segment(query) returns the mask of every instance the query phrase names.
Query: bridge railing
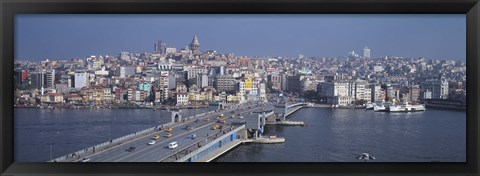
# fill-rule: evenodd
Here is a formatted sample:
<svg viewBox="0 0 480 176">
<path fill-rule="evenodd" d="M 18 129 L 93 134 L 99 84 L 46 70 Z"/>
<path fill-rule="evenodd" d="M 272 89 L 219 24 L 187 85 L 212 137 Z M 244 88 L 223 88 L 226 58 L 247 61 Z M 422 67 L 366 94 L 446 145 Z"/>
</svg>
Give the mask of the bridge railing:
<svg viewBox="0 0 480 176">
<path fill-rule="evenodd" d="M 84 149 L 74 152 L 68 154 L 64 156 L 59 157 L 49 161 L 47 162 L 58 162 L 63 161 L 69 159 L 68 155 L 69 156 L 72 156 L 72 154 L 76 154 L 73 156 L 81 156 L 86 153 L 91 153 L 95 150 L 97 151 L 103 149 L 104 149 L 110 145 L 113 144 L 123 141 L 127 139 L 139 136 L 146 134 L 144 133 L 153 132 L 156 128 L 157 127 L 153 127 L 140 131 L 136 132 L 117 138 L 111 140 L 103 143 L 98 144 L 94 146 Z M 175 123 L 171 122 L 168 122 L 170 123 L 161 124 L 165 127 L 169 127 L 173 125 Z"/>
<path fill-rule="evenodd" d="M 245 129 L 245 124 L 244 124 L 221 136 L 207 144 L 188 154 L 175 161 L 176 162 L 183 162 L 194 156 L 203 151 L 214 145 L 225 138 L 243 129 Z"/>
<path fill-rule="evenodd" d="M 48 161 L 46 162 L 58 162 L 66 160 L 70 158 L 67 156 L 72 156 L 72 154 L 75 154 L 75 156 L 81 156 L 85 154 L 86 153 L 91 154 L 94 150 L 97 151 L 106 148 L 112 144 L 114 144 L 125 140 L 128 139 L 143 135 L 146 133 L 153 132 L 156 128 L 157 127 L 152 127 L 144 130 L 135 132 L 118 138 L 112 139 L 111 141 L 107 141 L 88 148 L 84 149 L 74 152 L 68 154 Z M 185 119 L 189 120 L 198 117 L 208 114 L 214 113 L 216 111 L 214 110 L 212 111 L 211 111 L 187 117 Z M 168 122 L 170 123 L 161 124 L 165 127 L 169 127 L 174 125 L 176 123 L 172 122 Z"/>
</svg>

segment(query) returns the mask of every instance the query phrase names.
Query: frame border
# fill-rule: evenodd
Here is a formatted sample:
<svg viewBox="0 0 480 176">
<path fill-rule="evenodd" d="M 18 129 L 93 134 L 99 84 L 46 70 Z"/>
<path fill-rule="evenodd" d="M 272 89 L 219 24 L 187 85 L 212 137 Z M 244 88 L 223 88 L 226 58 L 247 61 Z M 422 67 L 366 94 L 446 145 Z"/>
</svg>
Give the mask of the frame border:
<svg viewBox="0 0 480 176">
<path fill-rule="evenodd" d="M 0 19 L 1 35 L 0 51 L 1 55 L 0 85 L 0 127 L 2 131 L 0 135 L 0 174 L 5 175 L 203 175 L 207 174 L 234 175 L 316 175 L 321 174 L 340 175 L 403 175 L 407 174 L 436 175 L 478 175 L 479 144 L 479 111 L 478 107 L 480 90 L 478 84 L 480 77 L 479 71 L 480 13 L 479 0 L 438 0 L 434 1 L 426 0 L 319 0 L 315 1 L 301 0 L 248 0 L 240 2 L 233 0 L 162 0 L 158 1 L 150 0 L 142 0 L 138 1 L 130 0 L 103 0 L 99 1 L 91 0 L 44 0 L 40 1 L 30 0 L 1 0 L 0 5 L 1 21 Z M 197 163 L 193 164 L 185 163 L 48 163 L 15 163 L 13 156 L 14 147 L 13 142 L 14 115 L 13 104 L 13 85 L 14 31 L 14 14 L 159 14 L 169 14 L 466 14 L 467 30 L 467 87 L 469 96 L 467 100 L 467 163 L 311 163 Z"/>
</svg>

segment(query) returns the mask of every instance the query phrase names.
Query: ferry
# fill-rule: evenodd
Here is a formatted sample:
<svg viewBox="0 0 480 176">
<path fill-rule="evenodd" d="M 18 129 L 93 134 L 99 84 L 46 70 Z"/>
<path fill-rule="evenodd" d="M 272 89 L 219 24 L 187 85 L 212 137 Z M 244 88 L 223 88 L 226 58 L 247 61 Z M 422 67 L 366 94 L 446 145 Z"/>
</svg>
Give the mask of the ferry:
<svg viewBox="0 0 480 176">
<path fill-rule="evenodd" d="M 381 103 L 377 104 L 374 104 L 373 110 L 378 112 L 383 111 L 388 111 L 388 104 L 386 103 Z"/>
<path fill-rule="evenodd" d="M 396 105 L 391 106 L 389 109 L 390 112 L 411 112 L 420 111 L 424 111 L 426 110 L 425 105 L 421 104 L 415 105 L 411 105 L 407 102 L 406 104 L 402 104 Z"/>
</svg>

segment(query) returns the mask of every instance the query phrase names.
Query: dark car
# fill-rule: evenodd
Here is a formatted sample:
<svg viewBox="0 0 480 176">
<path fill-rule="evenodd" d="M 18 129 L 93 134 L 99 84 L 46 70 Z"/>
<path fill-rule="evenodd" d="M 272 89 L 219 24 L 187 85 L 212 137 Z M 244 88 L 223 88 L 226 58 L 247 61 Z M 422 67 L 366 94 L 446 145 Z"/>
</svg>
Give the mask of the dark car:
<svg viewBox="0 0 480 176">
<path fill-rule="evenodd" d="M 135 147 L 130 147 L 125 151 L 131 152 L 135 150 Z"/>
</svg>

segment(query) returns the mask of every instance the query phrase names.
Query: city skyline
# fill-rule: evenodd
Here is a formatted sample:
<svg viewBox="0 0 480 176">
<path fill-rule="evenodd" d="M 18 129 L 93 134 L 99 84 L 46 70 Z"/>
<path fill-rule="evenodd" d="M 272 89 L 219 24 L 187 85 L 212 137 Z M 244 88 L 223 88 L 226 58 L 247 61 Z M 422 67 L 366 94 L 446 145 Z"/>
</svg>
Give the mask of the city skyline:
<svg viewBox="0 0 480 176">
<path fill-rule="evenodd" d="M 451 59 L 465 61 L 466 49 L 466 20 L 464 15 L 282 15 L 18 15 L 15 20 L 15 59 L 33 61 L 49 59 L 65 60 L 75 58 L 83 58 L 93 55 L 112 55 L 116 56 L 123 51 L 138 53 L 152 52 L 155 43 L 160 40 L 179 49 L 189 45 L 194 35 L 198 36 L 201 51 L 212 49 L 224 53 L 233 53 L 240 56 L 277 56 L 296 57 L 301 54 L 307 57 L 342 57 L 352 50 L 361 55 L 364 47 L 371 49 L 371 57 L 395 56 L 416 58 L 423 57 L 430 59 Z"/>
</svg>

